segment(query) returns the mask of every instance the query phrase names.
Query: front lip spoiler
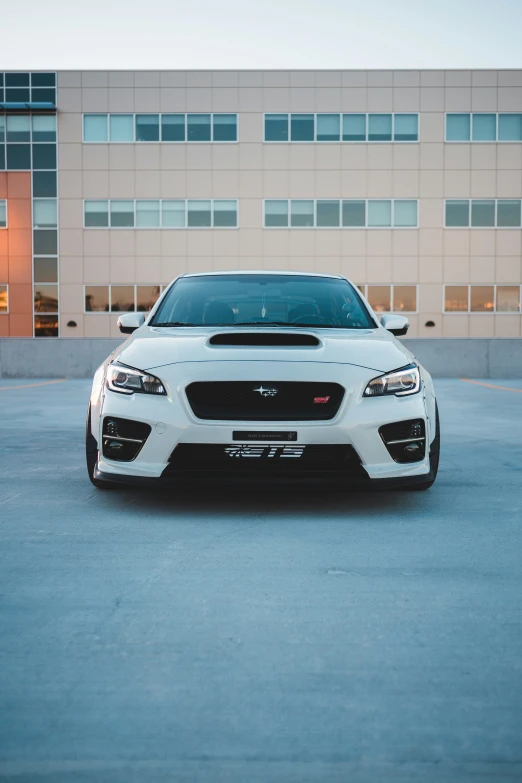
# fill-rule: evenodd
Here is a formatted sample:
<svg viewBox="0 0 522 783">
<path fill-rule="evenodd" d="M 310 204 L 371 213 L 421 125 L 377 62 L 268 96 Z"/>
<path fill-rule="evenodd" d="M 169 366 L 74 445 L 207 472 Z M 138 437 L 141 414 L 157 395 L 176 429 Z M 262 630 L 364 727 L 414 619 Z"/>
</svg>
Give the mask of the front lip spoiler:
<svg viewBox="0 0 522 783">
<path fill-rule="evenodd" d="M 372 479 L 358 477 L 355 481 L 342 472 L 325 471 L 325 475 L 318 475 L 313 478 L 306 474 L 278 475 L 254 475 L 249 470 L 248 475 L 227 471 L 204 471 L 184 472 L 177 477 L 162 474 L 159 478 L 155 478 L 103 473 L 96 464 L 94 471 L 94 478 L 99 481 L 114 485 L 125 485 L 136 488 L 143 487 L 168 489 L 201 486 L 202 479 L 210 486 L 218 488 L 224 484 L 236 486 L 240 488 L 246 485 L 261 486 L 273 485 L 284 486 L 305 484 L 322 485 L 326 484 L 357 491 L 390 490 L 430 482 L 434 478 L 432 470 L 425 474 L 395 478 Z"/>
</svg>

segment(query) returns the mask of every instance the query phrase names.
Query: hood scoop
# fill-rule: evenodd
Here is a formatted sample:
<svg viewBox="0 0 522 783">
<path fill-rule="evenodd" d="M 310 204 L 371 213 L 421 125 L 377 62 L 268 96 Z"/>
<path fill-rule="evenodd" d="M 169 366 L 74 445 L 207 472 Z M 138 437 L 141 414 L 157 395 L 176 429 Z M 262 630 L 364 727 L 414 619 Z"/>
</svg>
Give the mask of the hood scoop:
<svg viewBox="0 0 522 783">
<path fill-rule="evenodd" d="M 292 347 L 311 346 L 316 347 L 320 345 L 319 339 L 312 334 L 284 332 L 241 332 L 231 331 L 213 335 L 209 340 L 209 345 L 232 346 L 247 346 Z"/>
</svg>

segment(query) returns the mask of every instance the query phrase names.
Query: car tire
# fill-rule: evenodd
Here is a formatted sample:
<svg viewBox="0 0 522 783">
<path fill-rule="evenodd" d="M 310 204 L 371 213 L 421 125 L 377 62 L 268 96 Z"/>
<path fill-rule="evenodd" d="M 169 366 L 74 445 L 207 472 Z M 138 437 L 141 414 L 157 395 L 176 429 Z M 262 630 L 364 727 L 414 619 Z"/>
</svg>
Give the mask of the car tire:
<svg viewBox="0 0 522 783">
<path fill-rule="evenodd" d="M 435 403 L 435 411 L 436 433 L 430 449 L 430 472 L 432 477 L 429 481 L 422 483 L 411 485 L 408 489 L 419 491 L 424 491 L 430 488 L 434 483 L 436 479 L 438 471 L 440 451 L 440 423 L 437 403 Z"/>
<path fill-rule="evenodd" d="M 94 486 L 100 489 L 106 489 L 111 487 L 111 485 L 105 482 L 99 480 L 94 477 L 94 473 L 98 459 L 98 445 L 96 440 L 92 434 L 91 427 L 91 406 L 89 405 L 86 423 L 86 462 L 88 475 L 91 482 Z"/>
</svg>

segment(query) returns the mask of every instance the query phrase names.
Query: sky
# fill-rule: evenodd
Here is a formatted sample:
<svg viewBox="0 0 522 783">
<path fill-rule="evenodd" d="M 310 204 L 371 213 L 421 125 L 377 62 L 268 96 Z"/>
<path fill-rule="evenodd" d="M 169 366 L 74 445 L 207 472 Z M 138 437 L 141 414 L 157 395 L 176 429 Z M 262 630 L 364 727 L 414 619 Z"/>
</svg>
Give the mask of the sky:
<svg viewBox="0 0 522 783">
<path fill-rule="evenodd" d="M 213 69 L 486 68 L 522 68 L 522 0 L 145 0 L 45 0 L 3 0 L 0 70 L 61 69 Z"/>
</svg>

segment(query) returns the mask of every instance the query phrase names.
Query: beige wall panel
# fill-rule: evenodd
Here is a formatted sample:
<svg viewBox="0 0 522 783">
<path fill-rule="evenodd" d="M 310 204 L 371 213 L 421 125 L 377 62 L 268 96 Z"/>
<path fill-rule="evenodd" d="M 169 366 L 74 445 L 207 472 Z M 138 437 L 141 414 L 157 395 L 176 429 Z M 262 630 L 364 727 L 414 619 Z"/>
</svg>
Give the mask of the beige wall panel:
<svg viewBox="0 0 522 783">
<path fill-rule="evenodd" d="M 185 185 L 185 197 L 193 199 L 207 199 L 213 197 L 213 173 L 209 170 L 203 170 L 199 171 L 192 171 L 187 174 Z M 220 172 L 218 173 L 228 175 L 230 172 Z M 234 195 L 237 196 L 237 188 Z"/>
<path fill-rule="evenodd" d="M 444 142 L 445 135 L 444 126 L 444 113 L 440 112 L 423 113 L 420 118 L 420 137 L 423 142 Z"/>
<path fill-rule="evenodd" d="M 369 256 L 391 256 L 392 252 L 392 231 L 384 229 L 380 230 L 372 230 L 368 230 L 367 243 L 367 252 Z"/>
<path fill-rule="evenodd" d="M 520 256 L 511 256 L 497 257 L 496 262 L 496 267 L 495 282 L 509 284 L 518 283 L 522 283 L 522 262 Z"/>
<path fill-rule="evenodd" d="M 285 144 L 283 145 L 275 145 L 265 144 L 263 147 L 263 168 L 271 170 L 289 170 L 290 152 L 290 146 Z"/>
<path fill-rule="evenodd" d="M 195 169 L 212 169 L 212 144 L 186 144 L 186 167 L 188 171 Z"/>
<path fill-rule="evenodd" d="M 522 87 L 499 87 L 498 92 L 498 111 L 504 112 L 507 111 L 520 111 L 522 104 Z"/>
<path fill-rule="evenodd" d="M 184 198 L 186 191 L 186 175 L 184 171 L 174 170 L 163 170 L 159 172 L 160 176 L 160 187 L 159 196 L 162 198 Z"/>
<path fill-rule="evenodd" d="M 211 192 L 213 198 L 221 198 L 237 199 L 239 192 L 239 174 L 237 170 L 223 171 L 218 170 L 212 172 L 212 187 L 210 191 L 202 191 L 205 192 Z M 199 175 L 205 172 L 198 172 Z"/>
<path fill-rule="evenodd" d="M 315 197 L 321 199 L 326 199 L 339 198 L 343 195 L 342 191 L 341 176 L 341 170 L 317 170 L 315 174 Z"/>
<path fill-rule="evenodd" d="M 83 229 L 83 201 L 80 199 L 70 199 L 60 199 L 59 204 L 59 221 L 60 229 Z"/>
<path fill-rule="evenodd" d="M 520 316 L 514 315 L 496 315 L 494 318 L 494 336 L 503 338 L 516 337 L 520 337 L 522 334 L 522 322 Z"/>
<path fill-rule="evenodd" d="M 84 317 L 83 312 L 79 313 L 68 313 L 62 311 L 59 318 L 60 333 L 60 337 L 67 338 L 80 338 L 84 337 Z M 67 324 L 71 320 L 76 321 L 76 327 L 68 327 Z"/>
<path fill-rule="evenodd" d="M 368 198 L 389 198 L 391 195 L 393 187 L 393 172 L 390 170 L 380 170 L 377 169 L 368 171 L 367 178 L 367 190 Z"/>
<path fill-rule="evenodd" d="M 149 230 L 145 229 L 140 229 L 135 232 L 135 246 L 134 255 L 141 257 L 146 257 L 150 256 L 159 257 L 161 254 L 161 229 L 153 229 Z"/>
<path fill-rule="evenodd" d="M 413 230 L 392 230 L 392 253 L 394 257 L 409 256 L 419 256 L 419 231 Z"/>
<path fill-rule="evenodd" d="M 210 88 L 212 85 L 212 72 L 208 71 L 186 71 L 186 83 L 187 87 L 200 88 Z"/>
<path fill-rule="evenodd" d="M 138 174 L 142 172 L 134 172 L 134 170 L 129 171 L 109 171 L 109 198 L 124 199 L 132 198 L 136 196 L 142 197 L 141 189 L 135 188 L 135 183 Z"/>
<path fill-rule="evenodd" d="M 352 257 L 350 256 L 361 257 L 366 256 L 367 240 L 367 230 L 350 229 L 341 231 L 341 256 L 344 257 Z"/>
<path fill-rule="evenodd" d="M 391 144 L 382 144 L 369 144 L 367 150 L 367 165 L 369 169 L 383 170 L 392 169 L 393 167 L 393 148 Z"/>
<path fill-rule="evenodd" d="M 81 110 L 84 112 L 108 112 L 108 88 L 82 88 L 81 93 Z"/>
<path fill-rule="evenodd" d="M 393 89 L 390 87 L 368 87 L 368 111 L 374 112 L 393 111 Z"/>
<path fill-rule="evenodd" d="M 418 306 L 419 312 L 436 312 L 440 313 L 442 301 L 442 286 L 437 284 L 427 284 L 419 286 L 418 299 Z"/>
<path fill-rule="evenodd" d="M 143 170 L 156 170 L 160 169 L 160 144 L 152 143 L 135 144 L 135 168 Z"/>
<path fill-rule="evenodd" d="M 461 111 L 471 111 L 471 89 L 463 87 L 447 87 L 445 90 L 445 111 L 450 112 Z"/>
<path fill-rule="evenodd" d="M 117 113 L 120 112 L 127 112 L 131 113 L 135 111 L 134 90 L 129 88 L 108 88 L 108 111 Z"/>
<path fill-rule="evenodd" d="M 470 252 L 471 256 L 494 256 L 496 252 L 496 230 L 487 230 L 473 229 L 470 234 Z"/>
<path fill-rule="evenodd" d="M 323 87 L 315 90 L 315 101 L 316 111 L 321 112 L 339 112 L 341 105 L 341 87 Z"/>
<path fill-rule="evenodd" d="M 237 146 L 239 147 L 239 165 L 240 169 L 260 169 L 264 166 L 262 165 L 263 157 L 264 145 L 260 143 L 249 143 L 247 144 L 241 143 Z"/>
<path fill-rule="evenodd" d="M 86 315 L 84 318 L 84 336 L 88 338 L 93 338 L 106 337 L 110 336 L 111 326 L 110 328 L 111 315 L 100 314 L 99 313 Z"/>
<path fill-rule="evenodd" d="M 263 239 L 263 233 L 262 229 L 247 229 L 243 228 L 238 231 L 239 248 L 238 252 L 240 256 L 251 256 L 258 257 L 262 251 Z M 292 232 L 296 234 L 300 232 Z"/>
<path fill-rule="evenodd" d="M 495 70 L 488 71 L 482 70 L 472 71 L 472 87 L 497 87 L 497 71 Z"/>
<path fill-rule="evenodd" d="M 60 310 L 63 312 L 83 312 L 84 308 L 83 285 L 79 284 L 68 284 L 61 282 L 60 285 Z"/>
<path fill-rule="evenodd" d="M 313 255 L 315 245 L 313 235 L 312 233 L 313 229 L 307 230 L 294 229 L 290 231 L 289 240 L 289 256 L 298 258 L 301 257 Z"/>
<path fill-rule="evenodd" d="M 311 144 L 292 144 L 289 146 L 290 158 L 290 169 L 305 169 L 309 170 L 315 168 L 315 145 Z"/>
<path fill-rule="evenodd" d="M 405 70 L 403 71 L 394 71 L 392 74 L 393 83 L 394 87 L 420 87 L 420 72 L 412 70 Z"/>
<path fill-rule="evenodd" d="M 194 229 L 187 232 L 187 256 L 190 257 L 204 255 L 202 256 L 212 255 L 212 230 L 200 230 Z"/>
<path fill-rule="evenodd" d="M 60 284 L 65 283 L 84 283 L 84 275 L 83 260 L 81 256 L 66 257 L 62 255 L 60 257 L 59 264 Z"/>
<path fill-rule="evenodd" d="M 470 314 L 469 319 L 469 337 L 474 338 L 488 338 L 494 336 L 494 318 L 493 314 L 486 313 L 484 314 Z"/>
<path fill-rule="evenodd" d="M 496 169 L 497 165 L 497 144 L 480 144 L 476 143 L 471 146 L 471 167 L 474 169 Z"/>
<path fill-rule="evenodd" d="M 186 111 L 186 90 L 182 87 L 162 87 L 159 91 L 159 97 L 160 111 L 168 113 L 182 113 Z"/>
<path fill-rule="evenodd" d="M 521 245 L 522 241 L 522 233 L 520 230 L 512 229 L 496 229 L 496 248 L 497 256 L 520 256 L 522 253 L 522 249 Z"/>
<path fill-rule="evenodd" d="M 290 198 L 314 198 L 315 194 L 315 171 L 290 170 L 289 190 L 288 194 Z"/>
<path fill-rule="evenodd" d="M 60 229 L 60 253 L 62 253 L 66 256 L 81 256 L 83 253 L 83 229 Z"/>
<path fill-rule="evenodd" d="M 448 256 L 469 256 L 470 252 L 470 230 L 461 229 L 451 229 L 444 232 L 444 254 Z"/>
<path fill-rule="evenodd" d="M 290 239 L 288 230 L 281 229 L 279 230 L 263 230 L 263 255 L 266 257 L 270 256 L 275 257 L 288 257 L 289 255 Z"/>
<path fill-rule="evenodd" d="M 464 87 L 471 86 L 471 71 L 467 70 L 447 70 L 445 73 L 445 84 L 446 88 L 457 87 Z"/>
<path fill-rule="evenodd" d="M 110 71 L 109 74 L 108 84 L 109 88 L 112 87 L 121 87 L 134 88 L 134 72 L 124 71 Z"/>
<path fill-rule="evenodd" d="M 263 207 L 261 198 L 257 199 L 251 198 L 242 199 L 240 206 L 240 224 L 242 228 L 258 228 L 262 226 Z"/>
<path fill-rule="evenodd" d="M 422 87 L 420 90 L 420 111 L 425 112 L 443 112 L 445 107 L 445 102 L 444 87 Z"/>
<path fill-rule="evenodd" d="M 392 259 L 388 256 L 384 256 L 374 257 L 369 255 L 367 261 L 367 282 L 370 284 L 383 283 L 387 283 L 391 281 L 392 273 Z"/>
<path fill-rule="evenodd" d="M 184 274 L 186 271 L 186 262 L 185 257 L 181 258 L 177 257 L 167 257 L 161 259 L 161 275 L 160 279 L 163 284 L 167 284 L 177 278 L 180 274 Z"/>
<path fill-rule="evenodd" d="M 418 337 L 419 325 L 419 316 L 415 315 L 407 315 L 410 326 L 408 332 L 408 336 L 412 338 Z"/>
<path fill-rule="evenodd" d="M 292 261 L 292 268 L 296 271 L 312 271 L 329 274 L 342 274 L 341 258 L 337 256 L 332 256 L 324 257 L 318 256 L 314 258 L 310 257 L 303 258 L 302 262 Z"/>
<path fill-rule="evenodd" d="M 166 170 L 182 170 L 184 174 L 186 163 L 186 152 L 188 148 L 188 145 L 162 144 L 160 151 L 160 168 L 162 172 Z M 207 166 L 208 169 L 211 166 Z"/>
<path fill-rule="evenodd" d="M 441 256 L 424 256 L 419 259 L 419 283 L 441 283 L 443 278 L 443 265 Z"/>
<path fill-rule="evenodd" d="M 393 72 L 384 70 L 375 70 L 371 71 L 368 71 L 367 79 L 367 83 L 369 88 L 376 87 L 391 87 L 393 84 Z"/>
<path fill-rule="evenodd" d="M 265 170 L 263 173 L 263 196 L 268 199 L 279 198 L 287 198 L 289 190 L 289 179 L 290 175 L 289 171 L 270 171 Z"/>
<path fill-rule="evenodd" d="M 81 87 L 81 71 L 59 71 L 57 75 L 57 82 L 58 88 L 76 88 Z"/>
<path fill-rule="evenodd" d="M 316 91 L 314 87 L 293 87 L 289 93 L 289 99 L 290 101 L 287 110 L 290 112 L 299 112 L 308 113 L 316 111 Z"/>
<path fill-rule="evenodd" d="M 422 87 L 444 87 L 444 72 L 439 70 L 440 71 L 432 70 L 425 71 L 420 71 L 420 81 Z"/>
<path fill-rule="evenodd" d="M 119 256 L 115 257 L 111 257 L 110 264 L 110 283 L 132 283 L 136 282 L 135 269 L 135 265 L 136 261 L 134 257 L 130 256 Z"/>
<path fill-rule="evenodd" d="M 163 258 L 168 257 L 181 257 L 185 258 L 187 254 L 187 237 L 188 231 L 178 230 L 162 230 L 160 239 L 161 245 L 161 255 Z"/>
<path fill-rule="evenodd" d="M 111 260 L 113 256 L 135 256 L 136 240 L 136 231 L 131 229 L 118 229 L 116 230 L 109 231 L 109 243 Z"/>
<path fill-rule="evenodd" d="M 358 256 L 342 256 L 340 260 L 340 273 L 348 278 L 356 285 L 365 283 L 367 273 L 366 268 L 367 266 L 366 257 Z"/>
<path fill-rule="evenodd" d="M 109 144 L 84 144 L 82 147 L 82 161 L 84 170 L 108 170 L 109 166 Z"/>
<path fill-rule="evenodd" d="M 422 228 L 440 228 L 442 216 L 441 202 L 439 198 L 434 199 L 422 199 L 419 204 L 419 226 Z"/>
<path fill-rule="evenodd" d="M 82 143 L 82 115 L 79 113 L 70 113 L 60 112 L 58 115 L 58 137 L 61 143 L 62 142 Z"/>
<path fill-rule="evenodd" d="M 264 80 L 262 71 L 239 71 L 239 87 L 263 87 Z"/>
<path fill-rule="evenodd" d="M 443 237 L 444 231 L 441 229 L 420 229 L 418 233 L 419 235 L 419 252 L 421 256 L 443 255 Z"/>
<path fill-rule="evenodd" d="M 62 143 L 58 143 L 58 158 L 60 170 L 82 170 L 82 144 Z"/>
<path fill-rule="evenodd" d="M 346 144 L 341 146 L 341 165 L 343 169 L 352 170 L 357 170 L 366 169 L 368 165 L 368 144 Z"/>
<path fill-rule="evenodd" d="M 238 72 L 236 71 L 214 71 L 212 75 L 212 81 L 214 88 L 218 88 L 237 87 L 239 83 Z"/>
<path fill-rule="evenodd" d="M 462 284 L 467 283 L 469 279 L 470 259 L 466 256 L 452 256 L 446 255 L 443 260 L 443 279 L 444 283 Z"/>
<path fill-rule="evenodd" d="M 239 109 L 239 93 L 237 87 L 221 87 L 212 89 L 211 97 L 211 101 L 208 108 L 215 112 L 237 112 Z"/>
<path fill-rule="evenodd" d="M 65 112 L 78 113 L 82 111 L 82 101 L 81 90 L 76 88 L 64 88 L 58 88 L 58 104 L 61 111 Z"/>
<path fill-rule="evenodd" d="M 95 171 L 91 170 L 85 170 L 83 173 L 83 197 L 87 199 L 105 199 L 109 198 L 109 172 L 106 170 Z"/>
<path fill-rule="evenodd" d="M 422 316 L 418 316 L 418 337 L 433 338 L 442 337 L 442 319 L 440 309 L 433 313 L 423 312 Z M 426 327 L 425 324 L 430 321 L 436 325 L 432 327 Z"/>
<path fill-rule="evenodd" d="M 326 230 L 316 229 L 313 233 L 313 237 L 315 244 L 315 256 L 340 256 L 342 244 L 341 235 L 342 231 L 334 229 Z"/>
<path fill-rule="evenodd" d="M 480 283 L 491 284 L 495 279 L 495 260 L 493 257 L 481 256 L 472 256 L 470 260 L 469 273 L 469 283 Z"/>
<path fill-rule="evenodd" d="M 522 144 L 504 144 L 497 144 L 497 165 L 499 169 L 522 169 Z"/>
<path fill-rule="evenodd" d="M 366 87 L 368 83 L 368 71 L 343 71 L 341 75 L 341 81 L 343 87 Z"/>
<path fill-rule="evenodd" d="M 473 87 L 471 95 L 471 107 L 472 111 L 477 112 L 485 111 L 486 112 L 497 112 L 497 91 L 496 87 Z"/>
<path fill-rule="evenodd" d="M 118 316 L 113 314 L 110 318 L 110 336 L 116 338 L 121 338 L 121 333 L 117 324 Z"/>
<path fill-rule="evenodd" d="M 318 144 L 315 153 L 315 165 L 317 169 L 332 169 L 339 170 L 341 167 L 341 144 L 326 144 L 324 145 Z"/>
<path fill-rule="evenodd" d="M 155 88 L 160 86 L 160 73 L 156 71 L 136 71 L 134 74 L 134 86 L 137 88 Z"/>
<path fill-rule="evenodd" d="M 76 171 L 62 170 L 58 172 L 59 194 L 62 199 L 71 198 L 81 198 L 83 195 L 82 185 L 83 181 L 83 176 L 81 171 Z"/>
<path fill-rule="evenodd" d="M 407 170 L 405 171 L 395 170 L 392 172 L 393 178 L 393 186 L 390 192 L 393 197 L 398 198 L 417 198 L 419 195 L 419 174 L 418 170 Z M 372 175 L 374 172 L 370 172 Z"/>
<path fill-rule="evenodd" d="M 162 279 L 162 261 L 160 257 L 154 256 L 149 256 L 147 257 L 137 257 L 135 263 L 135 273 L 137 282 L 142 283 L 159 284 Z"/>
<path fill-rule="evenodd" d="M 108 151 L 108 168 L 111 170 L 123 170 L 134 171 L 135 166 L 134 163 L 135 158 L 134 151 L 134 145 L 128 144 L 110 144 Z"/>
<path fill-rule="evenodd" d="M 443 171 L 430 170 L 426 171 L 421 170 L 419 174 L 419 194 L 421 198 L 426 197 L 430 198 L 434 197 L 442 199 L 444 191 L 444 176 Z M 442 201 L 441 203 L 440 213 L 442 216 Z M 439 225 L 442 225 L 442 217 L 439 223 Z"/>
<path fill-rule="evenodd" d="M 288 87 L 290 84 L 290 71 L 263 71 L 263 82 L 265 87 Z"/>
<path fill-rule="evenodd" d="M 339 71 L 334 71 L 317 71 L 315 75 L 315 82 L 317 87 L 325 88 L 332 87 L 340 87 L 342 83 L 342 73 Z"/>
<path fill-rule="evenodd" d="M 290 89 L 283 87 L 265 87 L 263 91 L 263 110 L 268 113 L 279 112 L 288 112 L 290 103 Z"/>
<path fill-rule="evenodd" d="M 312 71 L 291 71 L 290 74 L 290 87 L 315 87 L 316 81 L 316 72 Z"/>
<path fill-rule="evenodd" d="M 446 169 L 444 175 L 444 197 L 451 199 L 458 199 L 469 198 L 471 195 L 471 174 L 469 170 L 459 170 Z"/>
<path fill-rule="evenodd" d="M 82 248 L 84 257 L 93 256 L 108 257 L 110 253 L 110 236 L 111 232 L 108 230 L 87 229 L 83 231 L 83 239 Z"/>
<path fill-rule="evenodd" d="M 239 198 L 262 197 L 262 172 L 258 170 L 248 170 L 240 169 L 238 173 L 238 194 Z M 290 196 L 295 195 L 292 193 L 293 181 L 292 176 L 302 173 L 308 173 L 306 172 L 290 172 Z M 297 193 L 302 193 L 300 189 Z M 214 172 L 216 175 L 218 172 Z"/>
<path fill-rule="evenodd" d="M 365 170 L 345 170 L 341 172 L 341 183 L 342 197 L 347 198 L 366 198 L 368 190 L 368 172 Z"/>
<path fill-rule="evenodd" d="M 498 70 L 498 84 L 500 87 L 509 86 L 522 86 L 522 70 Z"/>
<path fill-rule="evenodd" d="M 393 111 L 398 112 L 418 112 L 420 109 L 420 89 L 415 87 L 395 87 L 393 91 Z"/>
<path fill-rule="evenodd" d="M 496 189 L 497 179 L 495 170 L 471 170 L 471 196 L 475 198 L 495 198 L 497 194 Z"/>
<path fill-rule="evenodd" d="M 105 283 L 109 283 L 110 279 L 110 259 L 108 256 L 94 255 L 91 257 L 83 257 L 83 280 L 86 284 Z"/>
<path fill-rule="evenodd" d="M 186 93 L 186 110 L 189 112 L 210 112 L 212 105 L 212 90 L 209 88 L 205 88 L 201 88 L 193 89 L 187 88 Z"/>
<path fill-rule="evenodd" d="M 418 169 L 420 164 L 420 145 L 416 144 L 398 144 L 392 145 L 393 149 L 393 168 L 404 170 L 407 169 Z"/>
<path fill-rule="evenodd" d="M 341 101 L 340 110 L 348 113 L 361 112 L 366 112 L 368 109 L 368 93 L 366 88 L 356 87 L 343 87 L 341 90 Z"/>
<path fill-rule="evenodd" d="M 228 257 L 234 260 L 234 267 L 237 267 L 237 257 L 239 254 L 239 231 L 232 231 L 224 230 L 220 231 L 216 230 L 216 231 L 211 232 L 212 248 L 212 253 L 214 256 L 221 257 L 223 256 Z"/>
<path fill-rule="evenodd" d="M 249 256 L 240 256 L 238 259 L 238 268 L 242 270 L 255 270 L 255 271 L 263 269 L 263 265 L 264 261 L 261 257 Z"/>
<path fill-rule="evenodd" d="M 256 88 L 250 87 L 252 88 L 238 88 L 238 94 L 239 110 L 242 112 L 263 112 L 263 91 L 261 87 Z M 243 135 L 241 132 L 241 138 Z"/>
<path fill-rule="evenodd" d="M 446 143 L 444 149 L 444 165 L 446 169 L 453 170 L 469 170 L 471 166 L 471 144 L 456 144 Z"/>
<path fill-rule="evenodd" d="M 499 170 L 497 173 L 497 194 L 499 198 L 522 198 L 522 179 L 521 172 L 517 170 Z"/>
</svg>

